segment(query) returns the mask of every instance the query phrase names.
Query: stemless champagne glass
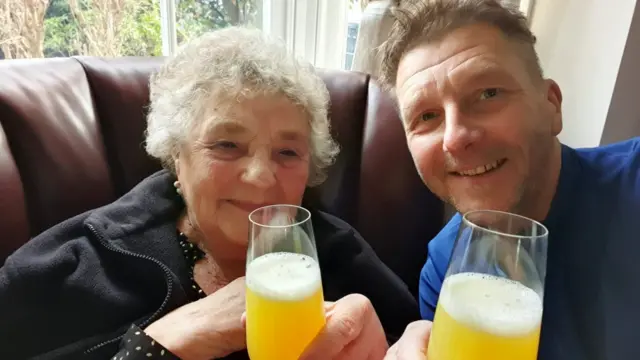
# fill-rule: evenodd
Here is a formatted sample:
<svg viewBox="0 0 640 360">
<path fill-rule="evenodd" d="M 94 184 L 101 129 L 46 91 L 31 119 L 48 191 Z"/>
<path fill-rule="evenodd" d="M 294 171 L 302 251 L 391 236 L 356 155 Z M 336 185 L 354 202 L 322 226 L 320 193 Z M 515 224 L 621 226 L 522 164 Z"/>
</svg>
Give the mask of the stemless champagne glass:
<svg viewBox="0 0 640 360">
<path fill-rule="evenodd" d="M 438 302 L 428 349 L 428 360 L 473 360 L 478 359 L 507 360 L 535 360 L 537 356 L 543 308 L 543 297 L 546 269 L 548 231 L 542 224 L 522 216 L 498 211 L 481 210 L 467 213 L 463 217 Z"/>
<path fill-rule="evenodd" d="M 257 209 L 249 215 L 250 231 L 246 275 L 246 328 L 248 352 L 252 360 L 297 360 L 305 349 L 325 325 L 324 302 L 321 275 L 309 211 L 301 207 L 290 205 L 273 205 Z"/>
</svg>

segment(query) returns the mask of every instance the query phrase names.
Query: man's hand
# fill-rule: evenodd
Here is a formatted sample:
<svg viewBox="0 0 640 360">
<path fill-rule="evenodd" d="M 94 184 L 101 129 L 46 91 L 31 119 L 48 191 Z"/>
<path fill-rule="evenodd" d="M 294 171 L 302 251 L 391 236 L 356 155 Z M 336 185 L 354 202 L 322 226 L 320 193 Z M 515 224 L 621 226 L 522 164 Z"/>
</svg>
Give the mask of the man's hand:
<svg viewBox="0 0 640 360">
<path fill-rule="evenodd" d="M 327 321 L 324 328 L 300 358 L 300 360 L 382 360 L 388 348 L 386 337 L 379 319 L 369 299 L 362 295 L 354 294 L 345 297 L 327 306 Z"/>
<path fill-rule="evenodd" d="M 389 350 L 383 360 L 427 360 L 427 349 L 432 326 L 431 321 L 421 320 L 409 324 L 402 336 Z"/>
</svg>

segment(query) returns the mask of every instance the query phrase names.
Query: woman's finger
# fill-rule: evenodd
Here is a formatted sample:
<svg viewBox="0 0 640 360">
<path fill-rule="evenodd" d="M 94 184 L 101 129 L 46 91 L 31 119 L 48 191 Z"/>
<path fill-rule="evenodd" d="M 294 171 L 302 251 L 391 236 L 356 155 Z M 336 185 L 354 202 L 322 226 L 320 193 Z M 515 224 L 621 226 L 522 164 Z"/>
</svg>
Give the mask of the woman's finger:
<svg viewBox="0 0 640 360">
<path fill-rule="evenodd" d="M 246 311 L 244 311 L 241 316 L 241 321 L 243 328 L 246 328 Z"/>
<path fill-rule="evenodd" d="M 335 307 L 335 302 L 325 301 L 324 304 L 324 308 L 326 317 L 330 317 L 333 312 L 333 308 Z"/>
</svg>

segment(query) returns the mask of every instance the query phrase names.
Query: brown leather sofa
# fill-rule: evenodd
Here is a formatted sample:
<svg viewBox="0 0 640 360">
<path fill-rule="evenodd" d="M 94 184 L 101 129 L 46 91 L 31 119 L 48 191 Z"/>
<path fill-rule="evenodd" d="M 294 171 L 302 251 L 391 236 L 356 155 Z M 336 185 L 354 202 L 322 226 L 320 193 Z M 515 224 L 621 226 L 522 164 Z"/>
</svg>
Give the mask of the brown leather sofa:
<svg viewBox="0 0 640 360">
<path fill-rule="evenodd" d="M 47 228 L 71 216 L 113 201 L 145 177 L 161 167 L 146 155 L 142 147 L 148 92 L 148 76 L 162 63 L 162 58 L 123 58 L 109 59 L 81 57 L 75 58 L 0 61 L 0 265 L 11 252 Z M 331 115 L 334 133 L 343 149 L 325 184 L 308 192 L 305 199 L 349 222 L 358 229 L 385 262 L 417 293 L 419 271 L 426 258 L 427 244 L 443 225 L 443 204 L 426 189 L 417 175 L 406 146 L 402 128 L 389 97 L 365 74 L 341 71 L 321 71 L 331 94 Z"/>
</svg>

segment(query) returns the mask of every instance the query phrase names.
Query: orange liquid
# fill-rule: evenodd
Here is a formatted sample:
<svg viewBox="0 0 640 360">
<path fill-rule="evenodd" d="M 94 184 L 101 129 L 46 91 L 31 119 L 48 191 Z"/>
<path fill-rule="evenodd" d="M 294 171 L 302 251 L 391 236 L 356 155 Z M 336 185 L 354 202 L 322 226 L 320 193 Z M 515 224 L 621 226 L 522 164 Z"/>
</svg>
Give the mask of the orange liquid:
<svg viewBox="0 0 640 360">
<path fill-rule="evenodd" d="M 455 286 L 447 288 L 443 285 L 443 293 L 437 307 L 428 349 L 428 360 L 536 360 L 538 350 L 542 304 L 540 298 L 536 293 L 522 285 L 485 276 L 467 276 Z M 493 300 L 496 302 L 493 307 L 480 304 L 480 301 L 488 302 Z M 518 308 L 519 305 L 532 305 L 527 308 Z M 506 309 L 499 313 L 502 304 Z M 450 291 L 446 295 L 444 291 Z"/>
<path fill-rule="evenodd" d="M 305 265 L 301 272 L 297 272 L 298 289 L 294 285 L 296 280 L 287 282 L 288 273 L 281 271 L 289 265 L 295 270 L 301 265 L 295 261 L 288 263 L 284 256 L 280 258 L 284 262 L 274 261 L 270 264 L 264 263 L 267 267 L 283 265 L 279 268 L 280 274 L 268 273 L 269 269 L 261 268 L 259 274 L 251 279 L 252 271 L 247 270 L 247 287 L 246 296 L 247 326 L 246 330 L 248 350 L 251 360 L 297 360 L 325 325 L 324 301 L 318 266 L 314 260 L 307 257 Z M 279 292 L 284 284 L 288 284 L 285 292 Z M 300 255 L 292 253 L 288 260 L 295 256 L 300 260 Z M 305 267 L 309 261 L 313 262 L 310 268 Z M 279 282 L 272 282 L 275 278 Z M 274 256 L 274 260 L 279 260 Z"/>
</svg>

